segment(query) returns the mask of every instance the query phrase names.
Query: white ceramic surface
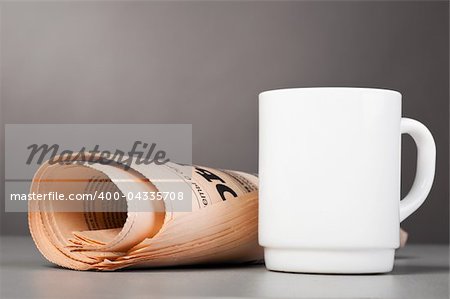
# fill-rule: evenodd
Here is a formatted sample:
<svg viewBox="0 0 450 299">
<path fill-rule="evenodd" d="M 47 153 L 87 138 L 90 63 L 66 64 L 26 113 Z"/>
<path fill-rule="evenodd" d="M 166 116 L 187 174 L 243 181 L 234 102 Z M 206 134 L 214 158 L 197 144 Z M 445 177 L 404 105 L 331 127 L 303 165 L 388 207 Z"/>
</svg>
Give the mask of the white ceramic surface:
<svg viewBox="0 0 450 299">
<path fill-rule="evenodd" d="M 392 270 L 395 250 L 399 245 L 399 224 L 422 204 L 431 188 L 434 177 L 436 152 L 433 137 L 425 126 L 414 120 L 401 117 L 401 93 L 389 90 L 364 88 L 304 88 L 267 91 L 259 95 L 259 170 L 260 180 L 259 237 L 260 243 L 265 249 L 266 267 L 270 270 L 298 272 L 333 273 L 373 273 L 388 272 Z M 402 132 L 411 135 L 418 147 L 417 172 L 413 187 L 405 198 L 400 202 L 401 136 Z"/>
</svg>

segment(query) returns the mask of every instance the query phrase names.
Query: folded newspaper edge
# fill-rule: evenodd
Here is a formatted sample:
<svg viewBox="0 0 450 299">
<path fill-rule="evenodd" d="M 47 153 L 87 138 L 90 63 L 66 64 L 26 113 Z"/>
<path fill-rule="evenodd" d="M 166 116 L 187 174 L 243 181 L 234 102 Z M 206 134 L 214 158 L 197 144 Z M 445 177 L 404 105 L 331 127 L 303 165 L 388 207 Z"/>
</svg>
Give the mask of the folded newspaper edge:
<svg viewBox="0 0 450 299">
<path fill-rule="evenodd" d="M 191 212 L 179 211 L 170 206 L 170 201 L 125 201 L 125 212 L 117 207 L 104 211 L 92 210 L 92 204 L 76 201 L 30 201 L 28 215 L 30 231 L 37 248 L 51 262 L 66 268 L 81 270 L 114 270 L 127 267 L 155 267 L 213 263 L 253 263 L 263 261 L 263 252 L 257 241 L 258 212 L 257 177 L 246 173 L 202 167 L 181 165 L 170 162 L 162 165 L 131 163 L 131 168 L 127 170 L 119 163 L 77 163 L 78 161 L 67 161 L 67 163 L 43 164 L 35 174 L 31 187 L 31 192 L 40 193 L 55 191 L 67 194 L 72 192 L 120 192 L 124 194 L 144 192 L 176 191 L 191 195 Z"/>
</svg>

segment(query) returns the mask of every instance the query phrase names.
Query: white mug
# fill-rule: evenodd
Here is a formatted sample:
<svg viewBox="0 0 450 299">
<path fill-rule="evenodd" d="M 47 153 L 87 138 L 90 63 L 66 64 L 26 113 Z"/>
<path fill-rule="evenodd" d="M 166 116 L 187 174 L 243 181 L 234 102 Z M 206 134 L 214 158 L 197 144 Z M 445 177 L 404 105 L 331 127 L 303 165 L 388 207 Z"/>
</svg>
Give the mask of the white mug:
<svg viewBox="0 0 450 299">
<path fill-rule="evenodd" d="M 379 273 L 392 271 L 395 249 L 399 247 L 399 224 L 422 204 L 430 191 L 434 179 L 436 150 L 432 135 L 424 125 L 414 120 L 401 117 L 401 93 L 392 90 L 365 88 L 298 88 L 267 91 L 259 94 L 259 171 L 260 177 L 259 200 L 259 242 L 264 248 L 266 266 L 269 270 L 314 273 Z M 418 150 L 416 178 L 411 189 L 405 198 L 400 201 L 401 138 L 402 133 L 408 134 L 414 139 Z"/>
</svg>

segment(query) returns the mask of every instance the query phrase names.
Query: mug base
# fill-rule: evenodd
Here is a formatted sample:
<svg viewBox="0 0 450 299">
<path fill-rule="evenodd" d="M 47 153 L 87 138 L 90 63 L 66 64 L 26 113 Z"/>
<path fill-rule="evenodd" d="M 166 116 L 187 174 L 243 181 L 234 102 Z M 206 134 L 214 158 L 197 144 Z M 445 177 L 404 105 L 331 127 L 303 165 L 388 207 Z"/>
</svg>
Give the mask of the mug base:
<svg viewBox="0 0 450 299">
<path fill-rule="evenodd" d="M 395 249 L 333 249 L 302 249 L 294 248 L 290 249 L 270 248 L 264 248 L 265 263 L 268 270 L 286 272 L 309 273 L 338 274 L 355 274 L 384 273 L 392 271 L 394 262 Z"/>
</svg>

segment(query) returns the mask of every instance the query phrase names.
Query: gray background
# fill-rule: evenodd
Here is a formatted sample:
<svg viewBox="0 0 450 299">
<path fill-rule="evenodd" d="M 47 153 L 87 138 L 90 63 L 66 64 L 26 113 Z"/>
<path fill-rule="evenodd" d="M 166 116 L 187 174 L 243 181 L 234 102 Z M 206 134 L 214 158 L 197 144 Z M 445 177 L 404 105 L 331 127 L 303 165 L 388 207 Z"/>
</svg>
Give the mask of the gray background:
<svg viewBox="0 0 450 299">
<path fill-rule="evenodd" d="M 448 2 L 189 2 L 125 2 L 1 3 L 1 122 L 6 123 L 193 123 L 193 161 L 198 164 L 257 172 L 257 94 L 263 90 L 286 87 L 319 86 L 366 86 L 396 89 L 403 93 L 403 115 L 423 121 L 434 134 L 438 151 L 436 180 L 428 200 L 417 213 L 404 222 L 403 226 L 410 232 L 411 242 L 448 243 L 448 211 L 449 75 L 449 11 Z M 409 190 L 415 171 L 415 147 L 410 137 L 403 137 L 402 194 Z M 27 234 L 26 214 L 2 213 L 1 234 Z"/>
</svg>

